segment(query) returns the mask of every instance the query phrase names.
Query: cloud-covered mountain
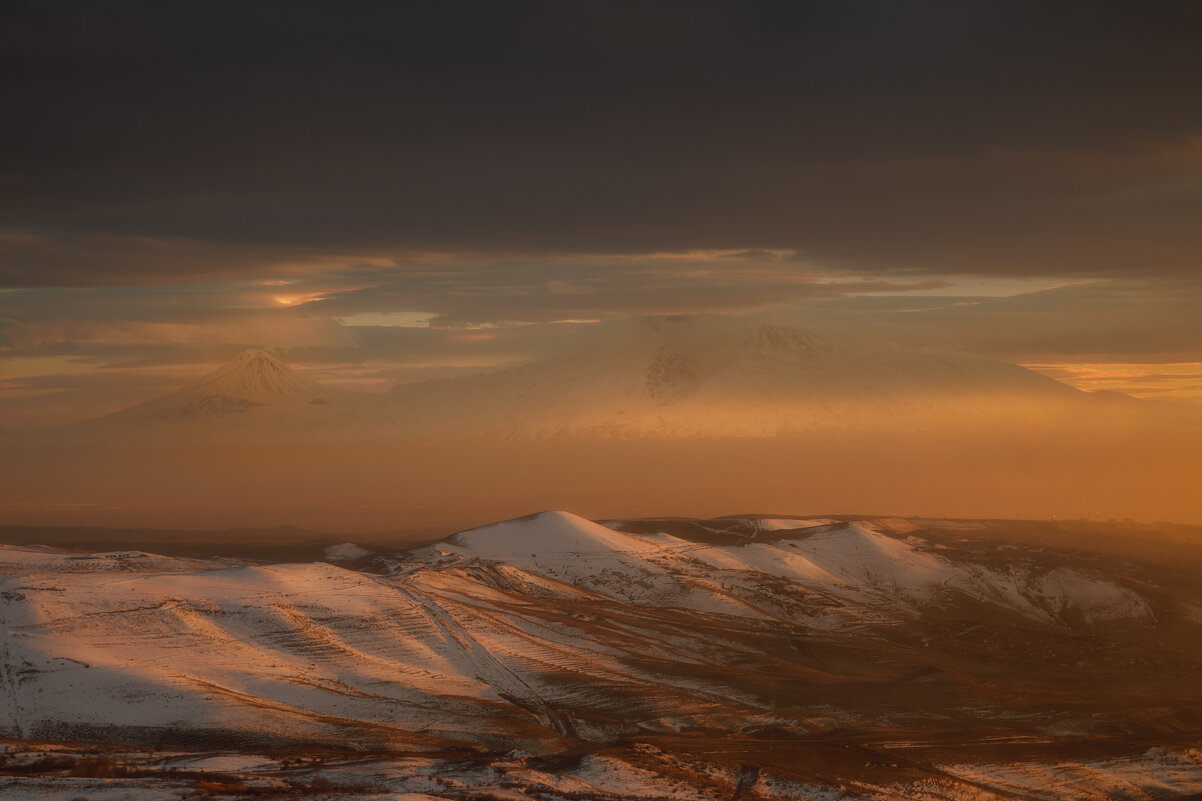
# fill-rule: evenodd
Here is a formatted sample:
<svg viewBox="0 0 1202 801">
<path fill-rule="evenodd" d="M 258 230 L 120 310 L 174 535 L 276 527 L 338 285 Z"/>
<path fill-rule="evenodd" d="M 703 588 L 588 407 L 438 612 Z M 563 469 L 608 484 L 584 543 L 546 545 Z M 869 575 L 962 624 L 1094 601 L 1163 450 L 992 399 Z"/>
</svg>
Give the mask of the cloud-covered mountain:
<svg viewBox="0 0 1202 801">
<path fill-rule="evenodd" d="M 544 436 L 580 435 L 759 436 L 824 429 L 891 428 L 946 422 L 949 416 L 1003 415 L 1018 408 L 1035 413 L 1062 413 L 1066 405 L 1087 400 L 1085 394 L 1014 364 L 953 354 L 934 355 L 882 345 L 862 338 L 829 338 L 801 328 L 758 324 L 736 319 L 712 317 L 647 318 L 611 328 L 585 351 L 493 373 L 397 386 L 392 393 L 394 422 L 402 426 L 410 420 L 427 432 Z"/>
</svg>

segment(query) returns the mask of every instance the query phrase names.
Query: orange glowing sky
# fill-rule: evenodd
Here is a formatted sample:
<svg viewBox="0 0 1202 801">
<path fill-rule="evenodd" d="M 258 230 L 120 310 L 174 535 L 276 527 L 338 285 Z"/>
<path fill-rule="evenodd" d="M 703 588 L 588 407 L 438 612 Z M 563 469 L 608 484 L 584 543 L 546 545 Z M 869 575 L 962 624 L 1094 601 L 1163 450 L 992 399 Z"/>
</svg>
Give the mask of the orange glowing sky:
<svg viewBox="0 0 1202 801">
<path fill-rule="evenodd" d="M 788 253 L 686 253 L 604 259 L 594 256 L 486 260 L 445 256 L 389 266 L 317 265 L 289 278 L 60 288 L 11 288 L 0 293 L 6 325 L 0 356 L 0 403 L 6 430 L 53 426 L 108 413 L 183 385 L 248 347 L 267 348 L 328 385 L 379 392 L 401 383 L 495 369 L 561 353 L 586 341 L 599 322 L 649 314 L 723 314 L 755 317 L 842 336 L 850 334 L 923 351 L 969 353 L 1018 363 L 1084 390 L 1104 389 L 1197 404 L 1201 399 L 1202 324 L 1188 288 L 1135 280 L 949 275 L 932 278 L 829 270 Z"/>
<path fill-rule="evenodd" d="M 151 15 L 119 4 L 8 4 L 0 13 L 0 80 L 9 114 L 0 141 L 0 438 L 113 413 L 183 386 L 249 348 L 263 348 L 325 386 L 383 393 L 400 384 L 499 370 L 586 348 L 606 326 L 638 318 L 697 315 L 744 317 L 908 352 L 973 356 L 1019 364 L 1086 391 L 1109 390 L 1197 409 L 1202 400 L 1202 51 L 1202 11 L 1197 3 L 776 3 L 438 3 L 358 9 L 302 1 L 264 13 L 252 4 L 188 4 Z"/>
<path fill-rule="evenodd" d="M 1202 403 L 1202 362 L 1156 363 L 1091 363 L 1026 364 L 1025 366 L 1075 387 L 1091 392 L 1102 390 L 1116 391 L 1138 398 L 1159 398 L 1194 403 Z"/>
</svg>

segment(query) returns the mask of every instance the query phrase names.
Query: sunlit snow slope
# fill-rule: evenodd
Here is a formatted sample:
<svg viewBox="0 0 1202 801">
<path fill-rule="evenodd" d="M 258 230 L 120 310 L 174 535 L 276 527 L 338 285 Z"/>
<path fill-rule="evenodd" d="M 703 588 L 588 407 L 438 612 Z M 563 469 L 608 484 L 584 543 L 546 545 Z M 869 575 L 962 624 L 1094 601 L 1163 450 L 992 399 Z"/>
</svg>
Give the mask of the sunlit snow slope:
<svg viewBox="0 0 1202 801">
<path fill-rule="evenodd" d="M 35 548 L 1 548 L 4 675 L 0 724 L 9 735 L 151 740 L 210 737 L 229 742 L 339 740 L 433 748 L 454 742 L 542 749 L 643 731 L 681 731 L 710 726 L 812 733 L 854 725 L 1013 727 L 1138 730 L 1191 725 L 1199 713 L 1196 684 L 1159 713 L 1147 707 L 1167 668 L 1196 670 L 1202 608 L 1196 587 L 1142 578 L 1112 561 L 1072 568 L 1034 548 L 966 547 L 974 532 L 952 535 L 908 521 L 804 519 L 693 521 L 693 533 L 631 533 L 648 521 L 600 525 L 561 511 L 470 530 L 414 552 L 368 558 L 372 573 L 322 563 L 257 565 L 162 558 L 136 552 L 80 555 Z M 1106 686 L 1103 713 L 1086 703 Z"/>
</svg>

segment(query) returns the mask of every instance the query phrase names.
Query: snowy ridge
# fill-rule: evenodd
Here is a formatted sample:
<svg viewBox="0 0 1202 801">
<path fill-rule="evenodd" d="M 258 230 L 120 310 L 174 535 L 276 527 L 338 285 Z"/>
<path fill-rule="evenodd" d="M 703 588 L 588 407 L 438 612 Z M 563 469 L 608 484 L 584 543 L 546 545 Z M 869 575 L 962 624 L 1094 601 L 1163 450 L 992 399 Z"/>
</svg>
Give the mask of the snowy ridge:
<svg viewBox="0 0 1202 801">
<path fill-rule="evenodd" d="M 653 541 L 619 532 L 567 512 L 551 511 L 486 526 L 454 535 L 436 547 L 443 552 L 465 554 L 504 561 L 516 565 L 527 563 L 526 554 L 536 559 L 539 552 L 545 555 L 599 555 L 644 554 L 657 549 Z"/>
<path fill-rule="evenodd" d="M 936 552 L 861 523 L 807 525 L 795 519 L 787 529 L 778 518 L 759 530 L 777 533 L 772 542 L 750 542 L 733 546 L 689 542 L 665 533 L 635 535 L 613 530 L 566 512 L 547 512 L 460 533 L 420 553 L 491 560 L 519 567 L 523 571 L 575 584 L 627 602 L 756 616 L 772 614 L 763 604 L 731 589 L 738 580 L 754 585 L 779 579 L 867 610 L 916 613 L 925 603 L 953 603 L 957 596 L 966 596 L 1034 620 L 1055 622 L 1065 613 L 1079 613 L 1089 620 L 1148 620 L 1151 608 L 1132 590 L 1064 568 L 1020 570 L 953 563 Z M 798 612 L 816 626 L 830 612 L 826 607 Z"/>
<path fill-rule="evenodd" d="M 1054 754 L 1006 768 L 941 755 L 946 731 L 967 749 L 1051 743 L 1064 732 L 1113 739 L 1117 731 L 1144 743 L 1202 726 L 1202 696 L 1189 681 L 1166 687 L 1166 677 L 1202 670 L 1202 589 L 1173 571 L 1134 575 L 1132 563 L 1093 557 L 1081 569 L 1042 549 L 996 544 L 1004 523 L 769 517 L 696 521 L 697 539 L 679 519 L 675 535 L 656 530 L 651 521 L 611 521 L 604 526 L 566 512 L 547 512 L 461 532 L 431 546 L 370 559 L 346 542 L 329 553 L 377 573 L 320 563 L 270 565 L 174 559 L 136 552 L 73 554 L 42 548 L 0 548 L 0 732 L 12 737 L 101 740 L 246 749 L 330 743 L 435 754 L 458 748 L 554 754 L 652 738 L 717 754 L 728 750 L 717 737 L 736 738 L 743 749 L 803 748 L 789 777 L 744 769 L 752 755 L 717 772 L 712 796 L 701 792 L 709 767 L 680 786 L 679 796 L 728 799 L 739 785 L 766 798 L 822 796 L 831 764 L 853 772 L 857 797 L 954 799 L 971 787 L 991 787 L 1005 800 L 1047 782 Z M 651 774 L 685 770 L 659 750 L 587 755 L 542 773 L 514 757 L 511 774 L 538 783 L 568 772 L 579 793 L 611 788 L 614 799 L 635 796 Z M 1070 775 L 1119 790 L 1202 787 L 1202 771 L 1172 752 L 1160 774 L 1148 758 L 1078 758 Z M 870 758 L 828 743 L 844 730 L 877 749 Z M 919 750 L 941 768 L 930 774 L 913 767 Z"/>
<path fill-rule="evenodd" d="M 75 553 L 44 547 L 23 547 L 0 544 L 0 574 L 22 574 L 32 572 L 72 573 L 79 572 L 120 572 L 161 573 L 192 572 L 218 569 L 230 566 L 233 560 L 218 559 L 208 560 L 164 556 L 140 551 L 131 551 L 88 553 Z"/>
</svg>

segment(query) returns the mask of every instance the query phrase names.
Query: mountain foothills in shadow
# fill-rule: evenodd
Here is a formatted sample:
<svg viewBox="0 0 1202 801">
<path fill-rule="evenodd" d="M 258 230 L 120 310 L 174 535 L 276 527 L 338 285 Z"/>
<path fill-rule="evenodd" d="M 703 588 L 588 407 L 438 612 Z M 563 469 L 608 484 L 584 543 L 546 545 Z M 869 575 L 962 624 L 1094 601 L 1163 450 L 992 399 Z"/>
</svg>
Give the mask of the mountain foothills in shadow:
<svg viewBox="0 0 1202 801">
<path fill-rule="evenodd" d="M 228 556 L 182 557 L 139 551 L 78 551 L 31 545 L 0 546 L 0 609 L 6 634 L 0 730 L 13 741 L 0 770 L 0 787 L 88 788 L 84 742 L 109 743 L 128 797 L 180 798 L 208 784 L 283 794 L 319 787 L 372 797 L 562 799 L 1150 799 L 1202 793 L 1202 548 L 1197 531 L 1143 529 L 1144 536 L 1178 539 L 1180 559 L 1152 561 L 1115 551 L 1135 529 L 1031 522 L 765 516 L 592 521 L 564 512 L 547 512 L 466 531 L 407 551 L 347 542 L 328 545 L 318 562 L 269 563 Z"/>
</svg>

